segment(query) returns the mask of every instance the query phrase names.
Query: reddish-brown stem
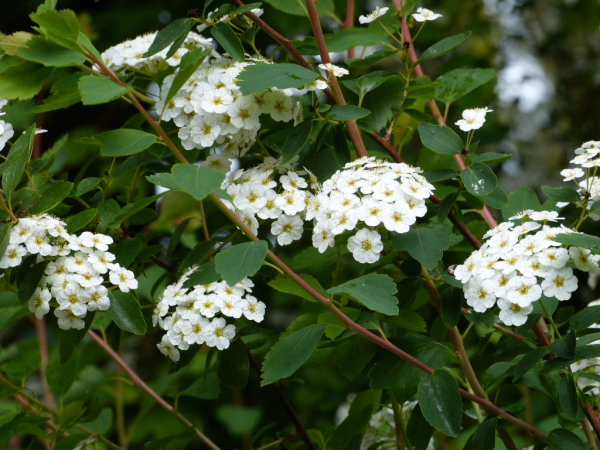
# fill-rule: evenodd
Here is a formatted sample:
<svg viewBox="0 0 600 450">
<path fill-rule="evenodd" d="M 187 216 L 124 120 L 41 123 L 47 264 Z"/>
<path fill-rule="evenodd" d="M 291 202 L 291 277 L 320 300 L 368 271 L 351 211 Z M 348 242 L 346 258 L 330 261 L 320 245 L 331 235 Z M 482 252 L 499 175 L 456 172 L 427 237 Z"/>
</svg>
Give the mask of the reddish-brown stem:
<svg viewBox="0 0 600 450">
<path fill-rule="evenodd" d="M 309 436 L 306 430 L 302 424 L 295 410 L 284 395 L 280 382 L 276 382 L 269 385 L 269 387 L 275 396 L 285 409 L 296 429 L 298 433 L 297 433 L 302 439 L 308 449 L 312 450 L 316 450 L 316 449 Z M 260 375 L 262 371 L 260 364 L 256 360 L 248 348 L 244 344 L 244 347 L 248 356 L 250 364 L 256 372 Z"/>
<path fill-rule="evenodd" d="M 34 319 L 34 325 L 36 332 L 36 336 L 39 344 L 41 357 L 40 366 L 41 383 L 43 388 L 43 393 L 44 403 L 51 408 L 54 402 L 54 397 L 46 379 L 46 367 L 48 363 L 48 354 L 45 323 L 43 316 L 41 320 Z"/>
<path fill-rule="evenodd" d="M 347 0 L 346 5 L 346 14 L 345 19 L 343 23 L 343 27 L 347 29 L 353 28 L 354 20 L 354 0 Z M 349 49 L 348 50 L 347 54 L 349 59 L 353 59 L 355 55 L 355 51 L 354 47 Z"/>
<path fill-rule="evenodd" d="M 582 423 L 582 427 L 587 440 L 591 450 L 598 450 L 598 446 L 597 445 L 588 420 L 584 419 L 581 423 Z"/>
<path fill-rule="evenodd" d="M 593 428 L 599 440 L 600 438 L 600 413 L 597 407 L 593 408 L 587 400 L 584 406 L 583 410 L 585 414 Z"/>
<path fill-rule="evenodd" d="M 203 200 L 199 201 L 199 210 L 201 217 L 201 223 L 204 237 L 206 241 L 210 241 L 210 235 L 208 230 L 206 218 L 203 204 Z"/>
<path fill-rule="evenodd" d="M 93 341 L 101 347 L 123 370 L 128 376 L 134 384 L 138 386 L 143 392 L 151 398 L 161 407 L 178 420 L 184 427 L 193 429 L 197 438 L 203 442 L 206 446 L 212 450 L 220 450 L 220 448 L 201 432 L 186 418 L 148 386 L 110 346 L 99 336 L 93 330 L 88 330 L 87 334 L 91 337 Z"/>
</svg>

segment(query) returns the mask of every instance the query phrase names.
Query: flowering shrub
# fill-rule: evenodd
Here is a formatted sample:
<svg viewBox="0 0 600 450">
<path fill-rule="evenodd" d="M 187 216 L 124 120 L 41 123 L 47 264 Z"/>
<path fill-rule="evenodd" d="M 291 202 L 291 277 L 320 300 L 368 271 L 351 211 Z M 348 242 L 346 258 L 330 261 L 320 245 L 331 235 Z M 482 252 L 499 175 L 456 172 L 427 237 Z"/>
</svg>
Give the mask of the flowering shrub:
<svg viewBox="0 0 600 450">
<path fill-rule="evenodd" d="M 600 241 L 592 219 L 600 218 L 599 143 L 591 140 L 575 150 L 574 165 L 559 172 L 570 186 L 521 188 L 506 194 L 495 175 L 511 154 L 486 151 L 494 145 L 485 133 L 498 113 L 484 105 L 494 101 L 475 90 L 494 79 L 494 70 L 466 67 L 444 72 L 445 64 L 429 65 L 431 60 L 461 62 L 449 52 L 465 52 L 470 33 L 446 37 L 425 47 L 421 38 L 445 32 L 447 16 L 410 1 L 393 0 L 363 11 L 348 1 L 346 21 L 336 16 L 342 2 L 308 0 L 245 5 L 238 0 L 176 18 L 162 29 L 101 50 L 86 19 L 47 0 L 30 15 L 32 30 L 0 35 L 0 176 L 0 381 L 4 402 L 0 422 L 0 447 L 62 449 L 192 448 L 229 449 L 305 448 L 327 450 L 363 449 L 522 448 L 596 449 L 600 428 L 598 389 L 600 381 L 600 303 L 595 298 L 600 269 Z M 312 28 L 302 36 L 271 28 L 264 18 L 291 16 Z M 70 127 L 70 114 L 91 119 L 84 129 Z M 323 34 L 322 17 L 344 26 Z"/>
</svg>

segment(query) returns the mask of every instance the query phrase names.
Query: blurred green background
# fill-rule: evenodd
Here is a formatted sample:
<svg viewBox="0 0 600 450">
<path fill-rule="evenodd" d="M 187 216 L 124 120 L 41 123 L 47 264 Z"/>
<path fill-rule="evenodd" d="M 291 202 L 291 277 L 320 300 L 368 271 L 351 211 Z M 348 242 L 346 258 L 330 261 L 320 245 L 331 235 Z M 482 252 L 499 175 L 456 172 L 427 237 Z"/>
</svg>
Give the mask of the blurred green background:
<svg viewBox="0 0 600 450">
<path fill-rule="evenodd" d="M 421 5 L 442 14 L 443 18 L 426 26 L 417 43 L 418 52 L 445 37 L 471 30 L 473 34 L 466 44 L 446 56 L 424 64 L 425 73 L 432 78 L 458 67 L 495 68 L 496 79 L 468 95 L 452 106 L 448 123 L 456 122 L 464 108 L 489 106 L 494 111 L 478 134 L 482 150 L 513 153 L 514 157 L 496 169 L 502 186 L 508 193 L 525 184 L 538 190 L 541 185 L 560 186 L 562 182 L 558 174 L 582 142 L 600 139 L 600 0 L 489 0 L 475 1 L 431 0 Z M 218 400 L 204 398 L 180 397 L 179 406 L 185 414 L 203 424 L 208 434 L 224 448 L 241 448 L 249 430 L 255 432 L 264 426 L 266 436 L 293 431 L 287 416 L 268 389 L 259 389 L 259 377 L 251 371 L 248 387 L 243 390 L 223 387 Z M 178 0 L 58 1 L 58 7 L 75 10 L 94 44 L 101 51 L 128 38 L 159 29 L 174 19 L 185 17 L 191 9 L 202 10 L 203 2 Z M 314 353 L 312 363 L 285 388 L 286 394 L 307 427 L 325 431 L 333 426 L 336 410 L 350 392 L 358 392 L 369 387 L 365 372 L 355 380 L 347 381 L 328 362 L 327 348 Z M 75 172 L 86 158 L 86 147 L 73 143 L 72 139 L 119 127 L 134 113 L 130 106 L 123 102 L 89 107 L 78 105 L 37 118 L 41 126 L 50 131 L 42 136 L 44 146 L 50 146 L 68 131 L 71 138 L 55 165 L 63 170 Z M 156 336 L 128 338 L 123 350 L 125 357 L 161 394 L 170 395 L 189 386 L 205 368 L 207 352 L 201 353 L 188 368 L 175 374 L 167 374 L 168 365 L 155 348 Z M 124 383 L 122 387 L 127 416 L 133 418 L 129 424 L 134 437 L 131 448 L 141 448 L 144 441 L 180 431 L 179 425 L 169 416 L 141 397 L 136 389 Z M 114 392 L 113 366 L 100 370 L 101 351 L 88 343 L 80 359 L 81 374 L 70 397 L 88 396 L 98 408 L 111 403 Z M 258 282 L 257 296 L 268 304 L 266 328 L 281 330 L 299 314 L 311 311 L 321 312 L 320 306 L 308 303 L 299 308 L 297 299 L 279 294 Z M 31 28 L 28 14 L 38 6 L 37 0 L 7 3 L 0 16 L 0 32 L 7 34 Z M 265 3 L 264 20 L 289 38 L 298 39 L 311 34 L 308 20 L 284 14 Z M 35 102 L 41 102 L 48 90 L 47 86 L 36 100 L 12 103 L 6 118 L 19 131 L 36 118 L 25 114 Z M 309 251 L 295 258 L 304 259 L 304 270 L 324 279 L 327 284 L 335 254 L 320 266 L 311 265 L 313 254 Z M 174 222 L 195 213 L 195 204 L 171 196 Z M 150 300 L 152 286 L 163 270 L 155 267 L 142 276 L 142 296 Z M 355 18 L 377 6 L 392 6 L 391 2 L 356 0 Z M 531 413 L 535 418 L 544 416 L 551 407 L 548 397 L 538 395 Z M 443 340 L 443 330 L 431 311 L 420 311 L 431 324 L 430 332 Z M 504 393 L 505 401 L 519 411 L 524 405 L 517 403 L 522 393 L 516 390 Z M 258 45 L 268 55 L 276 48 L 265 33 L 258 33 Z M 11 341 L 16 331 L 14 326 L 0 334 L 3 345 Z M 396 70 L 401 67 L 398 60 L 388 59 L 379 69 Z M 325 31 L 331 31 L 339 26 L 334 18 L 324 18 Z M 345 0 L 336 0 L 336 14 L 343 19 L 345 13 Z M 474 360 L 476 371 L 489 365 L 488 358 L 481 357 Z M 469 335 L 469 346 L 475 346 L 479 338 L 474 332 Z M 109 337 L 115 344 L 120 338 L 114 326 Z M 593 294 L 583 288 L 581 297 L 589 299 Z M 223 1 L 215 1 L 209 8 L 215 9 Z M 276 275 L 263 269 L 264 278 Z M 415 141 L 408 150 L 419 148 Z"/>
</svg>

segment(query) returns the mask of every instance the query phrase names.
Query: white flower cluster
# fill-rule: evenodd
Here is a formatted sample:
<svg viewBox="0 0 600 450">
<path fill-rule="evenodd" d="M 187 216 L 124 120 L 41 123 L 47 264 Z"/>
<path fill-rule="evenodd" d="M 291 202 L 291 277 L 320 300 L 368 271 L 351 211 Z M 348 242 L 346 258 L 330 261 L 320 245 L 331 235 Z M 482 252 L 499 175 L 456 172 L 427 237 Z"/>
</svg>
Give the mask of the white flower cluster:
<svg viewBox="0 0 600 450">
<path fill-rule="evenodd" d="M 573 181 L 582 199 L 577 206 L 582 206 L 584 201 L 587 200 L 587 209 L 589 210 L 595 202 L 600 201 L 600 177 L 596 175 L 600 164 L 600 141 L 588 141 L 575 150 L 576 157 L 569 162 L 579 167 L 563 169 L 560 173 L 564 178 L 565 182 Z M 600 214 L 593 213 L 589 216 L 596 220 L 600 219 Z M 556 206 L 563 207 L 569 203 L 559 202 Z"/>
<path fill-rule="evenodd" d="M 396 425 L 392 408 L 388 406 L 383 406 L 377 413 L 373 414 L 370 420 L 369 425 L 361 441 L 360 450 L 367 450 L 373 448 L 384 450 L 397 450 L 396 431 Z M 403 403 L 401 409 L 402 421 L 404 424 L 408 423 L 410 415 L 417 403 L 413 401 Z M 433 450 L 434 446 L 433 439 L 431 439 L 426 450 Z"/>
<path fill-rule="evenodd" d="M 258 230 L 258 218 L 276 220 L 272 223 L 271 232 L 277 238 L 277 242 L 281 245 L 288 245 L 301 238 L 303 231 L 303 219 L 313 196 L 308 187 L 316 188 L 316 178 L 306 170 L 299 171 L 295 169 L 295 159 L 283 164 L 282 159 L 267 158 L 260 164 L 248 169 L 240 169 L 230 174 L 221 186 L 233 199 L 233 205 L 244 222 L 255 234 Z M 308 182 L 304 177 L 308 175 Z"/>
<path fill-rule="evenodd" d="M 485 117 L 488 112 L 494 112 L 486 107 L 482 108 L 465 109 L 462 114 L 462 119 L 455 123 L 462 131 L 469 132 L 469 131 L 481 128 L 485 122 Z"/>
<path fill-rule="evenodd" d="M 202 21 L 205 22 L 197 26 L 197 31 L 201 32 L 205 30 L 210 26 L 213 26 L 221 22 L 226 22 L 230 21 L 233 17 L 231 15 L 227 14 L 220 16 L 217 18 L 213 18 L 213 15 L 220 9 L 218 8 L 213 11 L 208 13 L 206 18 Z M 264 10 L 259 8 L 253 8 L 250 12 L 259 17 L 264 13 Z M 250 18 L 244 15 L 238 16 L 238 17 L 245 21 L 250 25 L 253 23 Z"/>
<path fill-rule="evenodd" d="M 101 58 L 104 64 L 110 69 L 114 71 L 129 70 L 146 70 L 153 73 L 168 66 L 178 66 L 183 56 L 191 50 L 197 47 L 212 48 L 212 40 L 205 38 L 199 34 L 194 32 L 190 32 L 182 45 L 170 58 L 166 59 L 169 47 L 145 59 L 142 55 L 149 49 L 157 34 L 157 31 L 139 36 L 134 39 L 125 41 L 109 48 L 101 54 Z"/>
<path fill-rule="evenodd" d="M 116 286 L 123 292 L 138 288 L 138 283 L 133 273 L 114 262 L 116 256 L 107 250 L 113 241 L 110 236 L 85 232 L 79 235 L 71 235 L 66 230 L 64 222 L 49 215 L 45 214 L 22 219 L 12 228 L 8 247 L 0 260 L 0 270 L 19 266 L 23 259 L 31 255 L 37 255 L 37 263 L 47 261 L 42 279 L 29 302 L 29 308 L 39 320 L 50 311 L 50 302 L 53 297 L 58 305 L 54 311 L 61 329 L 81 329 L 85 326 L 84 319 L 88 311 L 108 310 L 110 303 L 105 282 Z M 103 277 L 108 274 L 108 281 Z"/>
<path fill-rule="evenodd" d="M 558 234 L 574 232 L 566 227 L 552 227 L 538 223 L 559 220 L 557 212 L 526 210 L 508 220 L 524 220 L 519 226 L 512 222 L 504 222 L 484 235 L 488 240 L 463 263 L 455 268 L 454 276 L 463 283 L 464 294 L 468 304 L 477 312 L 484 312 L 497 304 L 500 309 L 499 318 L 504 324 L 519 326 L 525 323 L 533 308 L 533 302 L 538 301 L 542 296 L 553 297 L 561 301 L 568 300 L 577 288 L 578 283 L 572 269 L 566 265 L 571 261 L 580 270 L 591 273 L 599 273 L 600 256 L 591 254 L 589 250 L 573 246 L 566 248 L 552 239 Z"/>
<path fill-rule="evenodd" d="M 236 83 L 236 78 L 245 67 L 255 63 L 251 61 L 239 62 L 223 57 L 203 63 L 169 102 L 165 104 L 166 97 L 175 76 L 174 74 L 166 77 L 161 89 L 161 96 L 155 107 L 165 121 L 173 121 L 180 129 L 178 134 L 183 147 L 187 150 L 209 148 L 215 144 L 226 144 L 221 155 L 211 155 L 205 164 L 227 172 L 230 166 L 229 158 L 243 156 L 254 140 L 261 127 L 260 114 L 269 114 L 274 121 L 287 122 L 293 119 L 300 105 L 292 96 L 292 90 L 279 90 L 275 88 L 259 91 L 244 97 Z"/>
<path fill-rule="evenodd" d="M 224 317 L 239 318 L 243 315 L 247 319 L 260 323 L 264 318 L 265 310 L 265 304 L 251 295 L 253 284 L 251 280 L 246 278 L 232 287 L 223 281 L 187 288 L 183 287 L 189 276 L 198 268 L 192 267 L 186 271 L 178 281 L 165 289 L 153 312 L 153 323 L 166 331 L 157 347 L 166 356 L 177 362 L 181 356 L 179 350 L 186 350 L 193 344 L 206 344 L 219 350 L 228 349 L 231 340 L 236 336 L 235 325 L 227 324 Z"/>
<path fill-rule="evenodd" d="M 431 195 L 434 188 L 420 173 L 421 169 L 402 163 L 393 163 L 377 160 L 373 157 L 364 157 L 347 164 L 342 171 L 337 171 L 331 178 L 324 182 L 317 194 L 308 201 L 306 220 L 314 220 L 313 245 L 322 253 L 329 247 L 333 247 L 335 236 L 359 227 L 376 227 L 381 225 L 390 232 L 405 233 L 418 217 L 423 217 L 426 213 L 425 200 Z M 380 233 L 363 228 L 348 240 L 348 248 L 359 263 L 375 263 L 383 249 Z"/>
<path fill-rule="evenodd" d="M 0 120 L 0 152 L 4 148 L 8 140 L 12 138 L 14 134 L 14 130 L 13 129 L 12 124 L 8 123 L 3 120 Z M 8 100 L 4 99 L 0 99 L 0 117 L 6 114 L 1 111 L 7 104 Z"/>
</svg>

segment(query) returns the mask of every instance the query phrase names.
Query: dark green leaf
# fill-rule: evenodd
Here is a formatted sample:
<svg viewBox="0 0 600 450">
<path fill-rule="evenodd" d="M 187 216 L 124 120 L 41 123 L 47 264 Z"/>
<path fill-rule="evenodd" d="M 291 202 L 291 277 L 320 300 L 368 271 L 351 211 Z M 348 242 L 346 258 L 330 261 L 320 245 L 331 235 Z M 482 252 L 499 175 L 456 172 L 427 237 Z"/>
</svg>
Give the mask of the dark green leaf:
<svg viewBox="0 0 600 450">
<path fill-rule="evenodd" d="M 94 138 L 100 142 L 100 149 L 102 156 L 109 157 L 116 157 L 127 156 L 142 152 L 156 142 L 156 136 L 139 130 L 122 128 L 122 129 L 113 130 L 95 135 Z"/>
<path fill-rule="evenodd" d="M 146 323 L 142 314 L 141 306 L 135 297 L 130 293 L 125 293 L 118 290 L 109 291 L 111 303 L 109 310 L 110 315 L 118 327 L 133 334 L 144 335 L 146 331 Z"/>
<path fill-rule="evenodd" d="M 10 199 L 22 176 L 29 160 L 34 138 L 35 124 L 28 128 L 26 132 L 19 137 L 11 148 L 6 160 L 0 167 L 0 173 L 2 176 L 2 189 L 5 195 Z"/>
<path fill-rule="evenodd" d="M 173 80 L 164 103 L 166 106 L 170 101 L 178 92 L 185 83 L 210 53 L 210 49 L 206 49 L 198 47 L 187 53 L 181 58 L 178 70 Z"/>
<path fill-rule="evenodd" d="M 244 49 L 240 40 L 229 24 L 222 22 L 215 25 L 211 28 L 211 34 L 213 37 L 229 55 L 232 58 L 238 61 L 244 61 L 245 57 L 244 53 Z"/>
<path fill-rule="evenodd" d="M 52 210 L 57 206 L 69 195 L 73 188 L 73 183 L 69 182 L 70 181 L 59 180 L 45 186 L 40 195 L 39 201 L 31 210 L 31 214 L 40 214 Z"/>
<path fill-rule="evenodd" d="M 215 263 L 211 261 L 206 263 L 202 265 L 195 271 L 189 276 L 189 278 L 183 285 L 184 288 L 189 288 L 198 285 L 203 285 L 211 283 L 217 281 L 221 279 L 221 275 L 217 273 L 215 267 Z"/>
<path fill-rule="evenodd" d="M 377 346 L 361 336 L 355 336 L 342 342 L 335 347 L 333 354 L 332 362 L 340 371 L 340 373 L 351 380 L 360 374 L 375 354 Z"/>
<path fill-rule="evenodd" d="M 183 190 L 197 200 L 202 200 L 212 192 L 219 187 L 225 178 L 225 174 L 217 170 L 211 168 L 187 164 L 177 164 L 172 167 L 172 173 L 175 178 Z"/>
<path fill-rule="evenodd" d="M 150 175 L 145 178 L 152 183 L 166 188 L 170 190 L 180 190 L 181 187 L 176 177 L 170 173 L 157 173 L 159 174 Z"/>
<path fill-rule="evenodd" d="M 75 196 L 79 197 L 86 193 L 91 191 L 97 188 L 101 182 L 102 182 L 103 178 L 97 177 L 89 177 L 81 180 L 77 186 L 75 193 Z"/>
<path fill-rule="evenodd" d="M 37 340 L 35 338 L 22 340 L 6 349 L 3 349 L 3 359 L 0 366 L 3 372 L 10 378 L 17 381 L 19 385 L 39 366 L 41 359 L 39 347 Z"/>
<path fill-rule="evenodd" d="M 462 139 L 451 129 L 445 126 L 439 126 L 421 122 L 418 127 L 418 131 L 423 145 L 436 153 L 448 155 L 460 154 L 464 146 Z"/>
<path fill-rule="evenodd" d="M 235 341 L 225 350 L 219 352 L 219 356 L 217 368 L 217 374 L 222 384 L 229 387 L 241 389 L 245 387 L 248 381 L 249 361 L 244 345 L 239 341 Z"/>
<path fill-rule="evenodd" d="M 64 396 L 73 384 L 77 375 L 77 359 L 76 355 L 72 355 L 66 362 L 62 363 L 59 358 L 52 360 L 46 367 L 45 371 L 48 384 L 57 395 Z"/>
<path fill-rule="evenodd" d="M 97 209 L 91 208 L 82 211 L 66 219 L 67 230 L 69 233 L 73 233 L 85 227 L 90 223 L 91 223 L 97 214 Z"/>
<path fill-rule="evenodd" d="M 577 389 L 573 377 L 569 372 L 560 378 L 558 392 L 559 403 L 563 411 L 569 416 L 576 417 L 579 409 L 577 394 Z"/>
<path fill-rule="evenodd" d="M 552 444 L 554 444 L 552 448 L 556 448 L 560 450 L 585 450 L 586 448 L 580 438 L 572 432 L 565 429 L 560 428 L 551 431 L 549 435 L 549 439 Z"/>
<path fill-rule="evenodd" d="M 514 372 L 513 383 L 519 379 L 530 369 L 547 354 L 549 353 L 549 347 L 539 347 L 539 348 L 531 350 L 520 359 L 515 368 Z"/>
<path fill-rule="evenodd" d="M 194 397 L 206 400 L 214 400 L 218 398 L 220 393 L 219 380 L 217 376 L 213 371 L 200 377 L 181 394 L 187 396 Z"/>
<path fill-rule="evenodd" d="M 507 207 L 502 209 L 503 218 L 506 220 L 510 217 L 526 209 L 532 209 L 538 211 L 542 209 L 538 198 L 535 192 L 531 189 L 527 187 L 522 187 L 508 195 L 509 202 Z"/>
<path fill-rule="evenodd" d="M 82 103 L 85 105 L 92 105 L 106 103 L 114 100 L 126 94 L 130 91 L 130 88 L 122 86 L 111 80 L 92 75 L 88 75 L 80 78 L 78 85 L 81 95 Z"/>
<path fill-rule="evenodd" d="M 304 2 L 302 1 L 297 1 L 265 0 L 265 3 L 267 3 L 277 10 L 287 14 L 298 16 L 308 17 Z M 320 0 L 315 3 L 319 16 L 323 17 L 334 13 L 334 4 L 333 0 Z"/>
<path fill-rule="evenodd" d="M 83 319 L 85 323 L 83 328 L 80 330 L 75 329 L 63 330 L 59 333 L 59 344 L 60 362 L 64 364 L 65 362 L 69 360 L 75 349 L 86 335 L 93 321 L 95 314 L 94 312 L 90 313 L 88 312 L 85 318 Z"/>
<path fill-rule="evenodd" d="M 553 240 L 562 244 L 572 245 L 588 249 L 596 253 L 600 252 L 600 237 L 590 235 L 582 233 L 569 233 L 565 234 L 560 234 L 554 237 Z"/>
<path fill-rule="evenodd" d="M 406 251 L 415 259 L 425 266 L 426 269 L 432 270 L 442 258 L 444 251 L 450 247 L 452 234 L 451 226 L 445 223 L 432 223 L 425 225 L 411 226 L 409 231 L 403 234 L 391 233 L 391 237 L 392 243 L 395 249 L 401 251 Z"/>
<path fill-rule="evenodd" d="M 497 187 L 497 178 L 493 171 L 486 165 L 479 163 L 475 163 L 460 172 L 460 176 L 466 190 L 473 195 L 478 196 L 484 196 L 492 193 Z"/>
<path fill-rule="evenodd" d="M 458 323 L 461 316 L 462 300 L 463 296 L 462 289 L 451 287 L 442 291 L 441 296 L 441 301 L 440 305 L 441 309 L 441 316 L 445 326 L 450 329 L 454 328 Z"/>
<path fill-rule="evenodd" d="M 471 31 L 465 33 L 446 38 L 440 41 L 433 45 L 423 52 L 420 58 L 421 61 L 433 59 L 438 57 L 452 50 L 461 44 L 469 38 L 471 34 Z"/>
<path fill-rule="evenodd" d="M 550 199 L 560 202 L 566 202 L 573 203 L 578 202 L 581 198 L 579 193 L 575 189 L 566 187 L 559 187 L 555 188 L 547 186 L 542 186 L 542 190 L 546 195 Z"/>
<path fill-rule="evenodd" d="M 371 27 L 367 28 L 359 27 L 353 28 L 344 28 L 336 30 L 333 34 L 327 41 L 327 48 L 329 52 L 342 52 L 353 47 L 379 46 L 386 40 L 387 36 L 384 29 L 380 27 Z"/>
<path fill-rule="evenodd" d="M 309 139 L 313 128 L 313 121 L 304 121 L 294 127 L 288 135 L 282 147 L 281 154 L 283 161 L 281 162 L 286 162 L 298 155 Z"/>
<path fill-rule="evenodd" d="M 387 125 L 394 115 L 394 111 L 398 109 L 398 105 L 400 104 L 403 97 L 404 87 L 404 83 L 399 76 L 391 76 L 380 86 L 365 95 L 360 106 L 372 112 L 362 120 L 372 131 L 378 132 Z"/>
<path fill-rule="evenodd" d="M 373 409 L 371 405 L 367 405 L 360 408 L 355 408 L 334 431 L 328 443 L 328 449 L 329 447 L 333 450 L 345 450 L 349 448 L 349 444 L 353 436 L 362 433 L 368 424 L 373 412 Z"/>
<path fill-rule="evenodd" d="M 245 278 L 254 275 L 260 268 L 267 254 L 268 246 L 266 241 L 254 241 L 235 245 L 224 250 L 218 253 L 215 258 L 215 268 L 229 286 L 233 286 Z"/>
<path fill-rule="evenodd" d="M 147 58 L 158 53 L 174 42 L 182 35 L 187 34 L 194 24 L 194 20 L 190 18 L 183 18 L 172 21 L 164 28 L 158 32 L 154 40 L 149 48 L 142 56 L 143 58 Z"/>
<path fill-rule="evenodd" d="M 564 336 L 560 339 L 558 339 L 551 344 L 549 348 L 551 353 L 556 353 L 559 357 L 567 359 L 573 358 L 575 354 L 576 344 L 576 337 L 574 331 L 570 331 L 569 333 Z"/>
<path fill-rule="evenodd" d="M 547 361 L 540 372 L 542 374 L 550 373 L 556 370 L 562 370 L 574 363 L 585 359 L 596 358 L 600 357 L 600 345 L 591 345 L 589 344 L 582 347 L 577 347 L 575 351 L 575 356 L 570 359 L 564 359 L 560 358 Z"/>
<path fill-rule="evenodd" d="M 451 103 L 459 99 L 480 86 L 488 82 L 494 77 L 495 73 L 494 69 L 464 68 L 453 70 L 442 75 L 436 80 L 437 84 L 435 90 L 435 98 L 445 103 Z"/>
<path fill-rule="evenodd" d="M 423 415 L 418 403 L 410 414 L 408 423 L 406 426 L 406 435 L 414 450 L 426 450 L 428 447 L 432 437 L 434 429 L 426 420 Z"/>
<path fill-rule="evenodd" d="M 285 63 L 271 64 L 257 64 L 246 66 L 238 76 L 238 86 L 240 87 L 242 95 L 249 95 L 260 90 L 274 87 L 279 89 L 294 88 L 301 88 L 315 80 L 319 75 L 318 73 L 296 64 Z"/>
<path fill-rule="evenodd" d="M 575 331 L 580 331 L 589 328 L 593 324 L 600 322 L 600 305 L 595 305 L 593 306 L 589 306 L 583 309 L 577 313 L 571 318 L 570 323 L 570 327 Z"/>
<path fill-rule="evenodd" d="M 0 74 L 0 98 L 25 100 L 33 97 L 40 91 L 42 84 L 51 74 L 53 69 L 32 62 L 24 61 L 5 68 Z"/>
<path fill-rule="evenodd" d="M 359 107 L 351 105 L 335 105 L 331 110 L 326 116 L 328 119 L 338 121 L 344 121 L 360 119 L 369 115 L 370 111 L 364 108 Z"/>
<path fill-rule="evenodd" d="M 387 275 L 371 273 L 367 275 L 354 279 L 335 287 L 329 289 L 327 292 L 331 294 L 347 294 L 354 300 L 362 304 L 371 310 L 392 316 L 398 314 L 398 300 L 395 296 L 397 291 L 396 286 L 392 279 Z"/>
<path fill-rule="evenodd" d="M 283 276 L 278 276 L 278 277 L 268 282 L 269 286 L 280 292 L 298 296 L 308 301 L 314 302 L 317 301 L 314 297 L 296 283 L 293 281 Z M 299 276 L 318 292 L 325 296 L 327 295 L 326 291 L 314 277 L 310 275 L 300 274 Z"/>
<path fill-rule="evenodd" d="M 490 194 L 483 196 L 479 197 L 485 204 L 493 208 L 500 209 L 506 207 L 508 204 L 508 196 L 501 188 L 497 187 Z"/>
<path fill-rule="evenodd" d="M 142 250 L 146 246 L 142 239 L 136 238 L 126 239 L 121 242 L 114 248 L 113 252 L 116 257 L 116 262 L 118 262 L 121 266 L 126 267 L 130 266 L 135 260 L 138 255 Z"/>
<path fill-rule="evenodd" d="M 471 439 L 471 450 L 493 450 L 495 447 L 495 436 L 498 419 L 497 417 L 492 417 L 487 419 L 477 427 L 477 428 Z"/>
<path fill-rule="evenodd" d="M 24 278 L 21 282 L 18 289 L 18 298 L 22 303 L 29 301 L 38 286 L 43 275 L 46 264 L 46 260 L 42 262 L 34 265 L 28 269 Z"/>
<path fill-rule="evenodd" d="M 417 332 L 425 332 L 427 328 L 425 321 L 419 314 L 414 311 L 408 310 L 400 310 L 396 316 L 392 317 L 384 318 L 384 321 L 396 327 L 407 330 Z M 410 289 L 415 287 L 418 289 L 421 285 L 419 279 L 417 283 L 415 280 L 415 286 L 408 287 Z M 404 295 L 406 293 L 401 291 Z M 402 287 L 399 283 L 399 287 Z"/>
<path fill-rule="evenodd" d="M 437 370 L 430 374 L 425 374 L 419 384 L 418 391 L 418 398 L 420 407 L 424 417 L 434 428 L 448 436 L 456 437 L 460 432 L 460 427 L 462 416 L 462 402 L 456 380 L 447 372 L 441 370 Z"/>
<path fill-rule="evenodd" d="M 488 152 L 476 155 L 471 158 L 472 163 L 485 163 L 487 164 L 492 163 L 503 162 L 513 157 L 512 153 L 500 153 Z"/>
<path fill-rule="evenodd" d="M 307 360 L 320 340 L 326 326 L 325 324 L 313 324 L 305 327 L 286 336 L 276 343 L 269 351 L 265 357 L 262 369 L 262 379 L 261 386 L 264 386 L 291 375 Z"/>
<path fill-rule="evenodd" d="M 216 411 L 216 416 L 219 420 L 226 428 L 231 435 L 238 436 L 252 433 L 260 422 L 261 413 L 261 409 L 254 407 L 248 407 L 236 405 L 222 405 Z"/>
<path fill-rule="evenodd" d="M 6 250 L 10 242 L 10 237 L 12 228 L 12 224 L 8 223 L 0 223 L 0 260 L 4 255 Z"/>
<path fill-rule="evenodd" d="M 42 64 L 46 66 L 54 66 L 59 67 L 83 64 L 85 62 L 85 58 L 83 54 L 77 51 L 60 46 L 51 41 L 39 36 L 34 36 L 27 41 L 26 45 L 17 49 L 16 55 L 24 59 Z"/>
</svg>

